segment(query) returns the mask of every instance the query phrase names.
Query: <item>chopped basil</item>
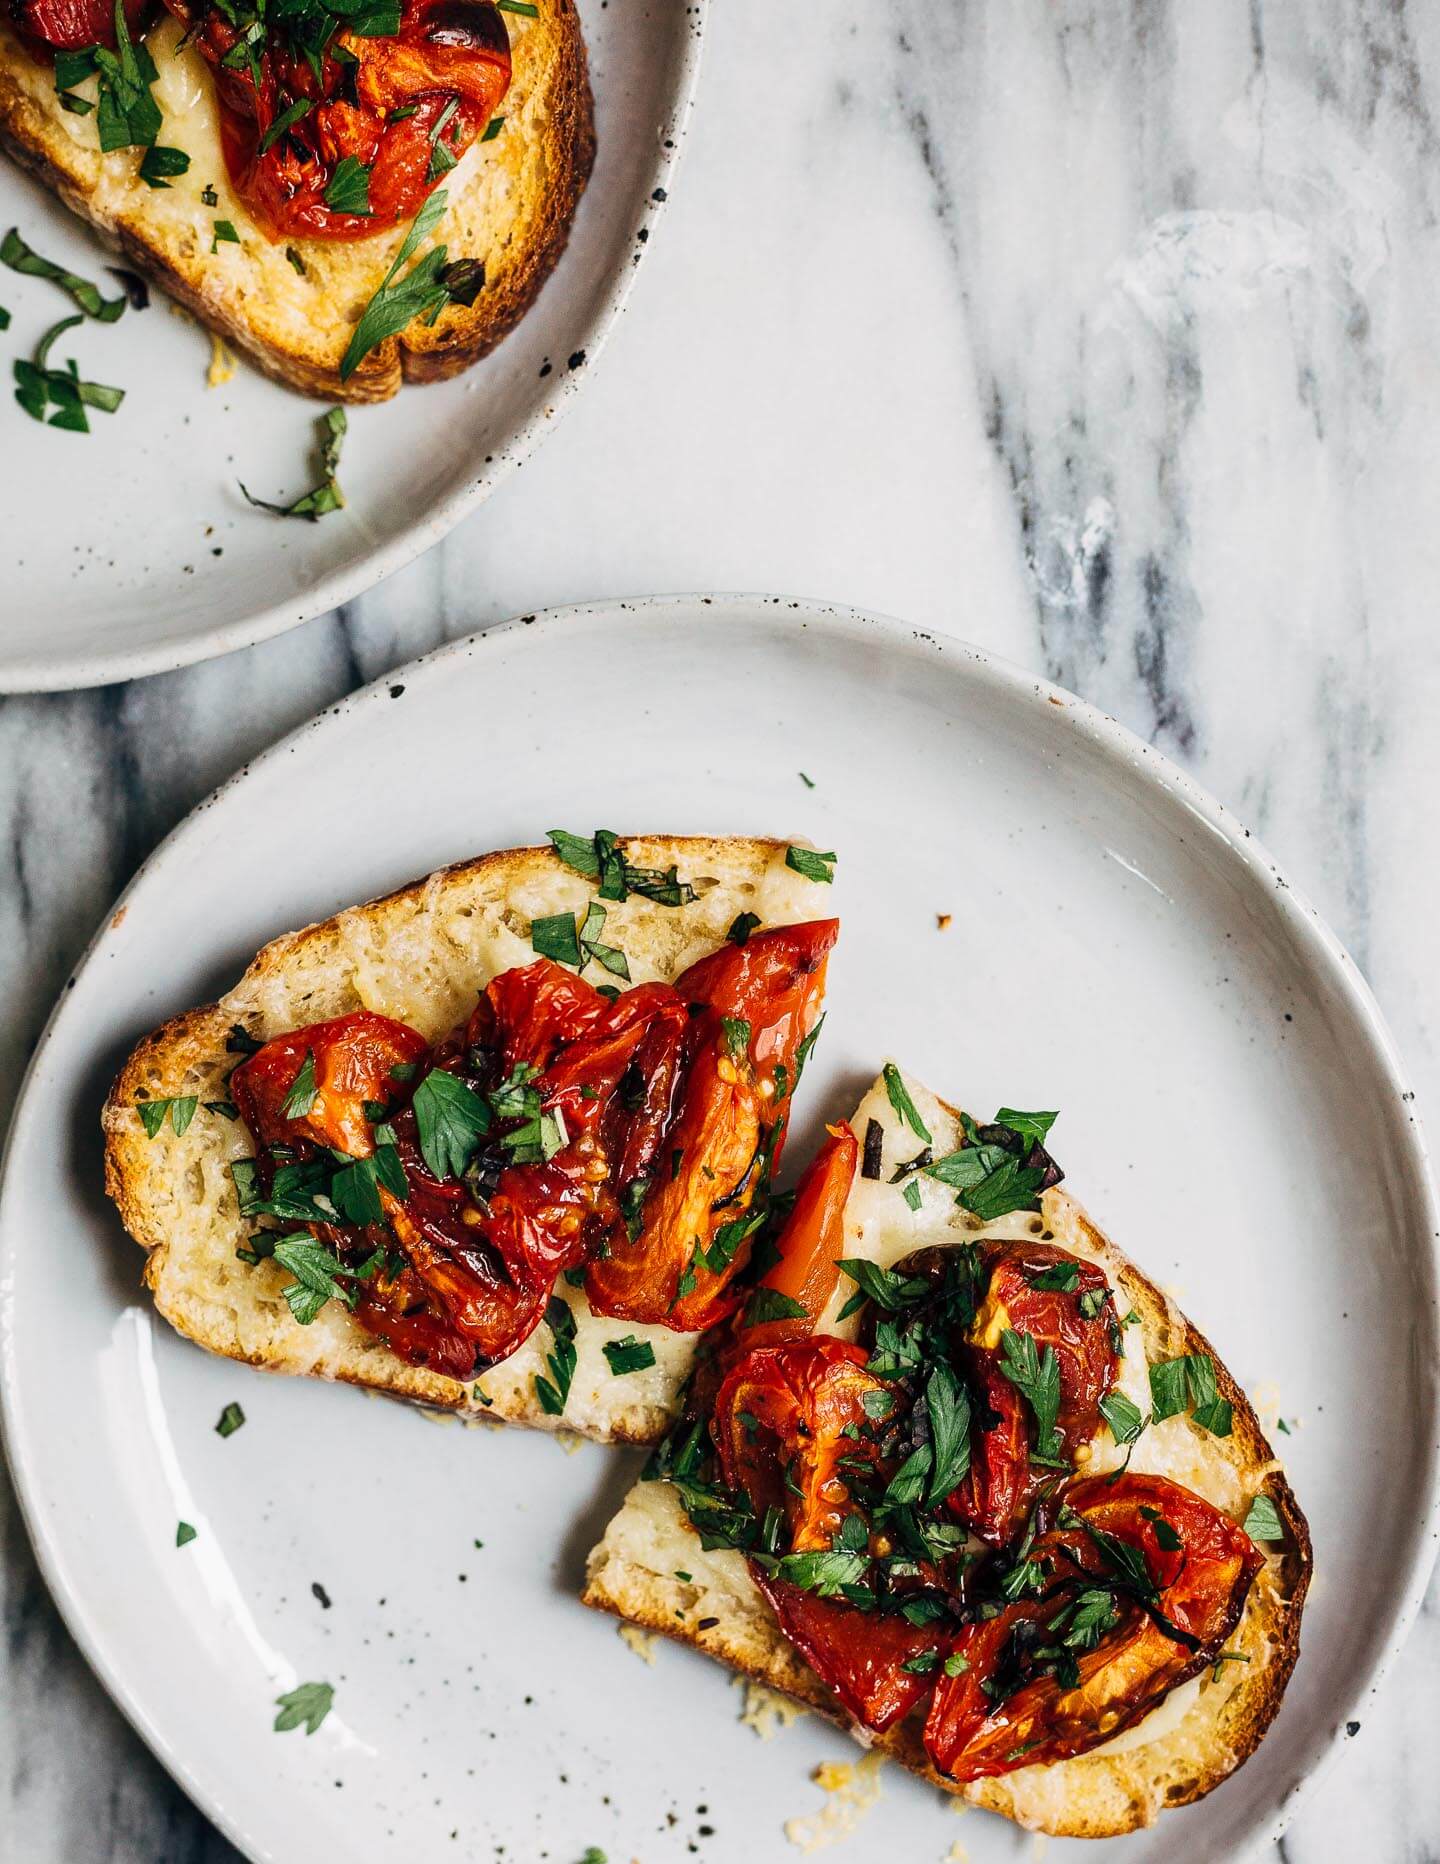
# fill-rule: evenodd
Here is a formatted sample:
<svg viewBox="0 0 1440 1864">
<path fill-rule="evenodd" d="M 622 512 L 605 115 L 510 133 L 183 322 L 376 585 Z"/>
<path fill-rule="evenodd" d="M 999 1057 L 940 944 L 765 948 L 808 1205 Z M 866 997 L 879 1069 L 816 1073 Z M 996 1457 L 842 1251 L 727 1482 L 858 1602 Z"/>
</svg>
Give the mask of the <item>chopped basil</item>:
<svg viewBox="0 0 1440 1864">
<path fill-rule="evenodd" d="M 535 952 L 556 962 L 579 970 L 583 964 L 575 917 L 567 912 L 534 919 L 531 925 L 531 944 Z"/>
<path fill-rule="evenodd" d="M 162 123 L 162 115 L 149 89 L 159 75 L 145 44 L 132 44 L 122 0 L 114 0 L 115 51 L 99 45 L 89 49 L 98 78 L 97 136 L 102 153 L 130 146 L 148 148 L 156 142 Z"/>
<path fill-rule="evenodd" d="M 49 351 L 61 334 L 82 324 L 85 319 L 79 315 L 61 320 L 42 336 L 32 361 L 18 359 L 13 362 L 16 401 L 31 417 L 61 430 L 85 433 L 90 431 L 85 409 L 91 407 L 113 414 L 124 399 L 124 390 L 80 379 L 76 364 L 71 359 L 63 370 L 49 367 Z M 53 406 L 56 411 L 47 415 L 47 408 Z"/>
<path fill-rule="evenodd" d="M 112 300 L 103 299 L 97 285 L 40 256 L 22 239 L 15 228 L 11 228 L 0 242 L 0 262 L 19 274 L 37 277 L 54 283 L 67 293 L 86 316 L 104 323 L 113 323 L 124 313 L 128 302 L 125 296 Z"/>
<path fill-rule="evenodd" d="M 175 1096 L 138 1101 L 136 1108 L 148 1138 L 153 1140 L 158 1134 L 168 1115 L 175 1137 L 183 1136 L 194 1116 L 199 1102 L 197 1096 Z"/>
<path fill-rule="evenodd" d="M 936 1669 L 939 1662 L 939 1652 L 937 1647 L 932 1646 L 919 1652 L 902 1663 L 901 1670 L 907 1673 L 918 1675 L 928 1675 Z"/>
<path fill-rule="evenodd" d="M 176 1548 L 185 1546 L 197 1538 L 197 1530 L 193 1525 L 181 1519 L 177 1524 L 175 1543 Z"/>
<path fill-rule="evenodd" d="M 903 1186 L 902 1195 L 909 1208 L 917 1213 L 921 1207 L 922 1195 L 920 1186 L 917 1180 L 912 1180 Z"/>
<path fill-rule="evenodd" d="M 505 126 L 506 118 L 501 114 L 490 119 L 479 139 L 480 143 L 487 143 L 497 138 Z"/>
<path fill-rule="evenodd" d="M 753 1294 L 745 1310 L 741 1325 L 747 1328 L 770 1322 L 792 1319 L 806 1319 L 809 1310 L 800 1301 L 775 1289 L 759 1288 Z"/>
<path fill-rule="evenodd" d="M 888 1099 L 897 1116 L 905 1122 L 916 1136 L 928 1145 L 932 1142 L 932 1136 L 918 1112 L 899 1071 L 895 1064 L 888 1062 L 884 1066 L 883 1077 Z"/>
<path fill-rule="evenodd" d="M 215 220 L 213 224 L 211 254 L 217 254 L 219 243 L 241 243 L 239 235 L 233 223 L 228 220 Z"/>
<path fill-rule="evenodd" d="M 1041 1352 L 1031 1335 L 1006 1327 L 1001 1338 L 1002 1354 L 998 1369 L 1020 1392 L 1031 1408 L 1037 1427 L 1035 1455 L 1052 1460 L 1059 1452 L 1061 1441 L 1057 1425 L 1060 1403 L 1060 1385 L 1059 1366 L 1053 1347 L 1047 1344 Z"/>
<path fill-rule="evenodd" d="M 415 1091 L 412 1103 L 422 1155 L 433 1176 L 441 1180 L 461 1177 L 475 1155 L 480 1138 L 489 1131 L 492 1121 L 491 1107 L 448 1070 L 436 1068 L 427 1074 Z"/>
<path fill-rule="evenodd" d="M 334 1689 L 329 1683 L 319 1682 L 300 1683 L 294 1690 L 275 1698 L 280 1711 L 273 1724 L 273 1732 L 287 1732 L 301 1726 L 305 1727 L 307 1737 L 315 1733 L 327 1717 L 333 1705 Z"/>
<path fill-rule="evenodd" d="M 970 1662 L 962 1653 L 954 1652 L 944 1661 L 943 1670 L 945 1675 L 952 1678 L 965 1673 L 970 1669 Z"/>
<path fill-rule="evenodd" d="M 1245 1532 L 1255 1541 L 1275 1542 L 1284 1541 L 1285 1531 L 1279 1512 L 1271 1498 L 1263 1493 L 1257 1493 L 1252 1501 L 1243 1524 Z"/>
<path fill-rule="evenodd" d="M 217 1434 L 225 1439 L 240 1429 L 247 1420 L 239 1403 L 231 1402 L 226 1404 L 221 1413 L 215 1428 Z"/>
<path fill-rule="evenodd" d="M 579 935 L 580 949 L 586 961 L 594 961 L 629 983 L 630 977 L 628 962 L 624 954 L 613 946 L 600 942 L 598 936 L 605 926 L 606 910 L 596 901 L 590 901 Z"/>
<path fill-rule="evenodd" d="M 239 481 L 241 491 L 249 504 L 282 517 L 304 518 L 313 521 L 343 507 L 346 502 L 337 477 L 341 450 L 348 426 L 345 410 L 339 406 L 328 410 L 321 419 L 319 441 L 319 466 L 322 477 L 316 486 L 288 505 L 273 502 L 251 495 L 243 481 Z"/>
<path fill-rule="evenodd" d="M 600 828 L 588 839 L 563 830 L 548 830 L 548 837 L 561 861 L 597 884 L 600 899 L 619 903 L 634 892 L 659 904 L 675 907 L 692 902 L 697 896 L 689 882 L 680 881 L 674 864 L 667 870 L 640 868 L 625 859 L 615 832 Z"/>
<path fill-rule="evenodd" d="M 603 1351 L 612 1373 L 618 1376 L 653 1367 L 657 1361 L 654 1349 L 650 1342 L 639 1341 L 632 1335 L 626 1335 L 614 1341 L 606 1341 L 603 1345 Z"/>
<path fill-rule="evenodd" d="M 742 947 L 747 943 L 750 936 L 761 924 L 759 916 L 750 912 L 742 912 L 736 916 L 727 933 L 727 937 L 730 942 Z"/>
<path fill-rule="evenodd" d="M 554 1339 L 554 1348 L 545 1361 L 552 1376 L 548 1379 L 538 1373 L 534 1379 L 535 1390 L 543 1410 L 550 1415 L 558 1416 L 563 1414 L 577 1362 L 577 1351 L 575 1345 L 576 1323 L 574 1315 L 567 1303 L 553 1296 L 546 1306 L 545 1319 Z"/>
<path fill-rule="evenodd" d="M 786 854 L 786 865 L 804 877 L 820 883 L 829 884 L 833 881 L 833 868 L 837 858 L 834 852 L 823 853 L 790 845 Z"/>
</svg>

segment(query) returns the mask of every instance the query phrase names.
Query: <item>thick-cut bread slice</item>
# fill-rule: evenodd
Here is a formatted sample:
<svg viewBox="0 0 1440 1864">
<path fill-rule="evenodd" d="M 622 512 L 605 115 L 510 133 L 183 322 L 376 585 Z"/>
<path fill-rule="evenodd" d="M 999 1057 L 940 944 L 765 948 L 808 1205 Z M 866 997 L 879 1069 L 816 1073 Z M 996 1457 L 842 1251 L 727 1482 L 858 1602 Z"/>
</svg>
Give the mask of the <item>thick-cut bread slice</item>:
<svg viewBox="0 0 1440 1864">
<path fill-rule="evenodd" d="M 1162 1809 L 1195 1800 L 1219 1783 L 1253 1751 L 1274 1715 L 1297 1655 L 1301 1612 L 1312 1566 L 1307 1525 L 1246 1397 L 1215 1358 L 1217 1385 L 1235 1410 L 1232 1436 L 1215 1438 L 1183 1415 L 1147 1427 L 1134 1448 L 1131 1469 L 1169 1476 L 1241 1520 L 1261 1489 L 1275 1502 L 1287 1534 L 1257 1577 L 1229 1649 L 1244 1656 L 1177 1688 L 1145 1721 L 1085 1755 L 957 1787 L 929 1766 L 915 1716 L 876 1740 L 876 1745 L 934 1783 L 1035 1830 L 1062 1836 L 1112 1836 L 1152 1823 Z M 740 1553 L 725 1549 L 703 1551 L 670 1485 L 644 1481 L 634 1488 L 589 1559 L 584 1603 L 697 1647 L 848 1726 L 829 1692 L 785 1638 Z M 876 1082 L 852 1122 L 861 1134 L 872 1117 L 884 1127 L 886 1168 L 879 1182 L 857 1179 L 846 1213 L 846 1253 L 890 1265 L 913 1249 L 987 1237 L 1040 1235 L 1102 1267 L 1115 1290 L 1118 1314 L 1138 1313 L 1139 1324 L 1128 1327 L 1119 1389 L 1148 1412 L 1147 1361 L 1213 1351 L 1194 1327 L 1092 1224 L 1075 1200 L 1058 1188 L 1045 1193 L 1040 1217 L 1017 1213 L 983 1227 L 955 1206 L 952 1191 L 921 1177 L 921 1209 L 912 1213 L 888 1177 L 891 1165 L 914 1154 L 917 1143 L 899 1121 L 881 1082 Z M 961 1143 L 957 1114 L 912 1079 L 909 1092 L 934 1136 L 937 1156 Z M 1096 1475 L 1118 1467 L 1124 1455 L 1102 1428 L 1083 1467 Z M 858 1322 L 836 1320 L 848 1283 L 821 1321 L 820 1331 L 847 1336 Z"/>
<path fill-rule="evenodd" d="M 476 142 L 444 181 L 449 204 L 428 244 L 446 243 L 450 256 L 483 259 L 487 282 L 472 307 L 449 305 L 430 329 L 417 322 L 375 349 L 344 384 L 338 366 L 361 312 L 380 284 L 406 233 L 405 225 L 359 241 L 301 240 L 271 244 L 231 188 L 220 148 L 214 85 L 208 67 L 167 14 L 146 38 L 160 76 L 152 91 L 164 117 L 160 141 L 190 155 L 190 168 L 166 189 L 153 190 L 138 178 L 139 149 L 99 152 L 94 113 L 78 116 L 60 107 L 52 69 L 31 57 L 0 15 L 0 143 L 170 295 L 271 374 L 304 393 L 356 402 L 386 400 L 406 381 L 436 380 L 458 373 L 492 349 L 527 310 L 562 250 L 594 156 L 593 121 L 585 51 L 574 0 L 540 0 L 539 18 L 505 13 L 512 44 L 513 81 L 501 106 L 504 128 L 490 142 Z M 240 243 L 215 242 L 215 222 L 229 221 Z M 83 97 L 95 91 L 92 79 L 77 88 Z M 298 255 L 303 273 L 287 257 L 287 247 Z"/>
<path fill-rule="evenodd" d="M 226 1097 L 226 1080 L 238 1057 L 224 1046 L 233 1024 L 260 1040 L 364 1007 L 397 1018 L 433 1041 L 465 1020 L 490 977 L 532 960 L 531 920 L 562 911 L 582 913 L 594 890 L 546 847 L 500 852 L 440 871 L 389 896 L 271 942 L 220 1002 L 180 1015 L 142 1041 L 126 1063 L 104 1108 L 107 1187 L 132 1235 L 148 1252 L 144 1275 L 160 1312 L 180 1331 L 211 1351 L 271 1370 L 344 1380 L 431 1405 L 616 1441 L 649 1442 L 664 1434 L 693 1356 L 696 1335 L 591 1315 L 583 1293 L 561 1281 L 556 1291 L 575 1311 L 578 1361 L 563 1417 L 542 1410 L 533 1385 L 554 1342 L 544 1322 L 518 1351 L 469 1385 L 405 1363 L 332 1300 L 308 1327 L 297 1325 L 280 1292 L 288 1277 L 270 1261 L 248 1268 L 234 1253 L 246 1237 L 228 1164 L 254 1150 L 244 1127 L 203 1106 Z M 698 891 L 694 902 L 672 908 L 635 895 L 607 906 L 605 938 L 626 953 L 634 983 L 671 979 L 722 942 L 739 912 L 754 912 L 765 927 L 826 916 L 828 889 L 785 865 L 787 843 L 753 838 L 627 837 L 621 843 L 632 864 L 678 870 Z M 202 1108 L 178 1139 L 168 1122 L 149 1140 L 135 1110 L 137 1099 L 196 1095 Z M 655 1366 L 619 1376 L 611 1373 L 602 1345 L 630 1333 L 651 1343 Z"/>
</svg>

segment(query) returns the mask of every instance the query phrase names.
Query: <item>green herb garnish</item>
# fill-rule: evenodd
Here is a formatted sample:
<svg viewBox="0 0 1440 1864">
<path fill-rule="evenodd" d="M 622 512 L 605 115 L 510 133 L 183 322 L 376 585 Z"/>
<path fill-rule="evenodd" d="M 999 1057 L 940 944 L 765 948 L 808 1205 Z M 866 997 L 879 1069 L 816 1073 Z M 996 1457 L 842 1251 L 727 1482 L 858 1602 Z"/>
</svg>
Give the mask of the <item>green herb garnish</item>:
<svg viewBox="0 0 1440 1864">
<path fill-rule="evenodd" d="M 833 852 L 824 853 L 791 845 L 786 852 L 786 865 L 804 877 L 820 883 L 829 884 L 833 881 L 833 869 L 838 856 Z"/>
<path fill-rule="evenodd" d="M 327 1717 L 333 1705 L 334 1690 L 331 1684 L 320 1682 L 310 1682 L 298 1685 L 295 1689 L 275 1699 L 280 1711 L 273 1724 L 273 1732 L 287 1732 L 303 1725 L 308 1736 L 315 1733 Z"/>
<path fill-rule="evenodd" d="M 199 1102 L 197 1096 L 174 1096 L 137 1101 L 136 1108 L 148 1138 L 153 1140 L 158 1134 L 168 1115 L 175 1137 L 183 1136 L 194 1116 Z"/>
<path fill-rule="evenodd" d="M 36 253 L 20 236 L 17 229 L 11 228 L 0 242 L 0 263 L 22 275 L 37 277 L 56 284 L 69 295 L 84 314 L 102 323 L 113 323 L 124 313 L 128 303 L 125 295 L 113 300 L 104 300 L 95 284 Z"/>
</svg>

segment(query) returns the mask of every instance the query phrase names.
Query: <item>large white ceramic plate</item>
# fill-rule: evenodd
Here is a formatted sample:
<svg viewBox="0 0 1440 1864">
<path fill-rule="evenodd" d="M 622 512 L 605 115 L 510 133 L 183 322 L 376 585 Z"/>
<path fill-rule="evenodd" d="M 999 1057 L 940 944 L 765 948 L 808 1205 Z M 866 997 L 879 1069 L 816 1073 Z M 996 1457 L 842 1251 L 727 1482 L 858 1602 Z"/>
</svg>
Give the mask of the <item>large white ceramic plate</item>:
<svg viewBox="0 0 1440 1864">
<path fill-rule="evenodd" d="M 636 1458 L 514 1431 L 468 1431 L 345 1389 L 274 1379 L 207 1357 L 155 1322 L 137 1289 L 138 1259 L 101 1193 L 97 1111 L 112 1070 L 136 1035 L 228 983 L 264 939 L 456 857 L 539 838 L 550 826 L 781 832 L 839 852 L 833 903 L 844 925 L 792 1163 L 890 1054 L 965 1103 L 1059 1106 L 1055 1143 L 1077 1193 L 1159 1282 L 1173 1287 L 1247 1387 L 1294 1424 L 1279 1442 L 1314 1531 L 1317 1568 L 1299 1666 L 1277 1725 L 1252 1762 L 1209 1799 L 1122 1846 L 1125 1859 L 1229 1859 L 1267 1832 L 1367 1695 L 1418 1602 L 1436 1483 L 1436 1215 L 1402 1074 L 1372 1001 L 1343 953 L 1234 820 L 1144 746 L 1083 704 L 962 646 L 854 614 L 754 599 L 678 599 L 570 611 L 459 643 L 370 688 L 283 743 L 197 811 L 148 864 L 86 958 L 37 1055 L 16 1119 L 0 1205 L 0 1345 L 8 1451 L 44 1570 L 72 1630 L 125 1712 L 195 1797 L 256 1860 L 579 1860 L 587 1845 L 648 1864 L 745 1864 L 788 1855 L 781 1824 L 821 1800 L 807 1776 L 819 1758 L 853 1753 L 843 1735 L 810 1719 L 765 1746 L 737 1718 L 740 1698 L 719 1666 L 669 1647 L 650 1669 L 575 1599 L 585 1552 L 635 1472 Z M 1015 1832 L 895 1772 L 845 1857 L 939 1861 L 959 1835 L 973 1864 L 1016 1855 Z M 336 1709 L 316 1736 L 271 1733 L 272 1700 L 300 1679 L 333 1682 Z M 245 1407 L 245 1429 L 223 1441 L 213 1427 L 227 1401 Z M 200 1536 L 176 1550 L 178 1517 Z"/>
<path fill-rule="evenodd" d="M 177 320 L 159 292 L 144 315 L 127 313 L 113 329 L 78 328 L 56 355 L 75 354 L 84 372 L 128 391 L 118 414 L 94 417 L 89 437 L 35 426 L 5 399 L 5 550 L 0 572 L 0 692 L 77 687 L 153 673 L 261 641 L 351 598 L 428 549 L 508 475 L 554 426 L 590 373 L 662 213 L 698 70 L 705 7 L 668 0 L 579 0 L 596 103 L 597 161 L 563 257 L 522 324 L 486 359 L 452 383 L 407 389 L 383 407 L 352 409 L 341 474 L 348 506 L 316 524 L 280 520 L 247 506 L 237 480 L 264 497 L 296 496 L 314 481 L 313 439 L 321 408 L 243 366 L 228 384 L 207 388 L 211 340 L 196 323 Z M 0 230 L 16 224 L 39 251 L 108 286 L 107 251 L 80 221 L 0 154 Z M 53 287 L 0 269 L 0 301 L 13 313 L 2 356 L 25 355 L 66 306 Z"/>
</svg>

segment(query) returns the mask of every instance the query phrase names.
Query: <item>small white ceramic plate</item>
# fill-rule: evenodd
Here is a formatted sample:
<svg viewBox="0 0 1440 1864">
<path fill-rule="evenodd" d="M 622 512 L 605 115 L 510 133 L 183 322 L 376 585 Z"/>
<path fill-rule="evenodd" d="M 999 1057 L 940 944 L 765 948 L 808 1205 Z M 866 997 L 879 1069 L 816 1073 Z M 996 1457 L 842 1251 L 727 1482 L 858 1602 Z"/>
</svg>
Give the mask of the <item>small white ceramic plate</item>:
<svg viewBox="0 0 1440 1864">
<path fill-rule="evenodd" d="M 1056 1147 L 1076 1192 L 1159 1283 L 1173 1287 L 1271 1419 L 1314 1533 L 1317 1567 L 1299 1666 L 1278 1723 L 1256 1757 L 1214 1796 L 1123 1847 L 1127 1861 L 1228 1859 L 1278 1825 L 1290 1797 L 1361 1706 L 1411 1616 L 1431 1551 L 1437 1427 L 1435 1209 L 1400 1067 L 1367 991 L 1340 949 L 1236 822 L 1165 762 L 1092 709 L 966 647 L 854 614 L 754 599 L 687 598 L 569 611 L 455 644 L 351 699 L 282 744 L 194 813 L 147 865 L 88 955 L 40 1047 L 17 1113 L 0 1206 L 0 1346 L 9 1455 L 43 1567 L 72 1631 L 128 1716 L 199 1802 L 255 1860 L 577 1860 L 588 1846 L 647 1864 L 746 1864 L 789 1856 L 781 1825 L 819 1805 L 814 1763 L 855 1750 L 813 1718 L 761 1746 L 718 1665 L 667 1646 L 650 1669 L 576 1599 L 585 1552 L 636 1471 L 637 1458 L 515 1431 L 468 1431 L 347 1389 L 270 1378 L 206 1356 L 155 1321 L 138 1291 L 138 1255 L 102 1196 L 97 1112 L 112 1071 L 138 1034 L 229 983 L 264 939 L 469 853 L 538 839 L 548 827 L 780 832 L 839 852 L 834 901 L 844 925 L 792 1165 L 891 1054 L 966 1104 L 1059 1106 Z M 1016 1833 L 893 1770 L 846 1858 L 939 1860 L 959 1835 L 973 1864 L 1016 1856 Z M 331 1681 L 336 1707 L 316 1736 L 271 1733 L 274 1699 L 298 1681 Z M 232 1400 L 248 1422 L 225 1440 L 214 1423 Z M 178 1518 L 200 1531 L 177 1551 Z"/>
<path fill-rule="evenodd" d="M 295 395 L 243 364 L 228 385 L 206 387 L 212 343 L 199 324 L 178 320 L 158 291 L 143 316 L 129 311 L 114 328 L 79 327 L 57 351 L 57 360 L 74 353 L 84 373 L 128 391 L 115 416 L 95 415 L 87 437 L 33 424 L 10 403 L 8 357 L 25 354 L 68 306 L 53 286 L 0 269 L 0 300 L 13 314 L 3 339 L 6 547 L 0 574 L 0 692 L 88 686 L 163 671 L 265 639 L 348 600 L 427 550 L 510 473 L 554 426 L 591 372 L 661 215 L 696 81 L 706 7 L 667 0 L 579 0 L 596 106 L 597 160 L 563 257 L 521 325 L 486 359 L 451 383 L 407 389 L 382 407 L 351 409 L 340 475 L 348 506 L 317 523 L 281 520 L 247 506 L 237 482 L 272 500 L 297 496 L 314 482 L 314 438 L 323 405 Z M 110 289 L 109 253 L 75 216 L 0 154 L 0 230 L 16 224 L 34 248 Z"/>
</svg>

